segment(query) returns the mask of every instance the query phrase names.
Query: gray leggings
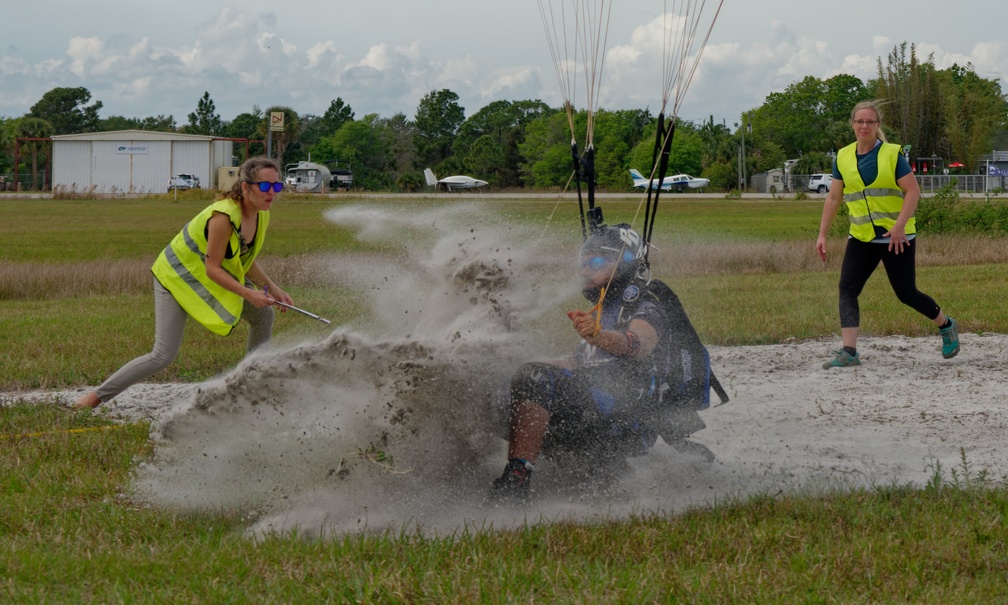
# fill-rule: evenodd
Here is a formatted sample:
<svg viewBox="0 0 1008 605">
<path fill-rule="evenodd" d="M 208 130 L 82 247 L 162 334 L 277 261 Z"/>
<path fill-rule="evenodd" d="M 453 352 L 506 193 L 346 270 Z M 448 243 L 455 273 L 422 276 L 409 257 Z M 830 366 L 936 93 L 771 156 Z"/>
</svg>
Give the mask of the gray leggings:
<svg viewBox="0 0 1008 605">
<path fill-rule="evenodd" d="M 131 386 L 168 367 L 175 359 L 180 349 L 188 314 L 158 280 L 154 277 L 155 322 L 155 341 L 151 352 L 136 358 L 123 366 L 95 390 L 100 401 L 107 402 Z M 265 344 L 270 340 L 274 318 L 274 312 L 272 307 L 257 308 L 245 302 L 241 317 L 251 325 L 247 345 L 247 353 Z"/>
</svg>

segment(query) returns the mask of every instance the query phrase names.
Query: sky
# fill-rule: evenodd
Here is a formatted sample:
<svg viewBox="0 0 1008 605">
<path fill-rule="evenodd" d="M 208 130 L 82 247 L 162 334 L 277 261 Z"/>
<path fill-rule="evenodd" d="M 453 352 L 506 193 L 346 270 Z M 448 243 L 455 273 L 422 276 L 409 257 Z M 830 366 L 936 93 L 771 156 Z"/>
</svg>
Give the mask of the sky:
<svg viewBox="0 0 1008 605">
<path fill-rule="evenodd" d="M 661 105 L 663 61 L 661 13 L 701 5 L 697 2 L 645 0 L 564 0 L 491 2 L 484 0 L 304 0 L 292 4 L 249 0 L 233 4 L 191 0 L 152 3 L 129 0 L 0 0 L 0 118 L 23 116 L 48 91 L 57 87 L 83 87 L 104 104 L 98 116 L 138 118 L 170 114 L 181 127 L 206 91 L 224 121 L 257 107 L 288 106 L 300 114 L 322 115 L 334 99 L 341 98 L 359 119 L 370 113 L 390 117 L 401 112 L 411 119 L 422 96 L 434 90 L 451 89 L 468 117 L 492 101 L 538 99 L 558 108 L 564 101 L 539 8 L 585 6 L 594 13 L 609 11 L 605 50 L 595 105 L 607 109 L 649 108 L 656 114 Z M 938 69 L 971 63 L 979 76 L 997 81 L 1008 92 L 1008 42 L 1004 41 L 1003 22 L 973 0 L 956 3 L 921 0 L 912 3 L 853 0 L 834 6 L 791 0 L 725 0 L 715 20 L 715 0 L 694 11 L 701 32 L 691 49 L 704 48 L 695 73 L 685 89 L 671 94 L 679 118 L 698 121 L 712 118 L 731 127 L 743 112 L 761 105 L 766 96 L 808 76 L 824 78 L 843 73 L 866 80 L 875 76 L 877 61 L 903 42 L 916 45 L 919 58 L 932 56 Z M 580 109 L 589 102 L 583 71 L 576 71 L 577 82 L 566 96 Z M 701 35 L 713 20 L 714 27 L 705 46 Z"/>
</svg>

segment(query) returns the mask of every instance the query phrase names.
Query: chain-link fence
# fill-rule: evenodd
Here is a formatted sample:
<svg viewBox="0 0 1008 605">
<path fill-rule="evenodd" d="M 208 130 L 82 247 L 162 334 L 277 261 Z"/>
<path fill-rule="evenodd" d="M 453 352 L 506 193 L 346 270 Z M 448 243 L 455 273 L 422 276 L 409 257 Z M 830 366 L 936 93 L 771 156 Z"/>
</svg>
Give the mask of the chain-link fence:
<svg viewBox="0 0 1008 605">
<path fill-rule="evenodd" d="M 981 194 L 1008 191 L 1008 176 L 992 176 L 972 174 L 924 175 L 918 174 L 917 179 L 923 195 L 930 195 L 948 186 L 952 186 L 959 192 L 969 194 Z M 808 188 L 811 175 L 791 175 L 785 180 L 786 186 L 783 193 L 795 193 L 802 192 L 810 194 L 816 193 L 815 189 Z M 754 175 L 750 185 L 754 191 L 769 192 L 760 187 L 767 187 L 766 174 Z M 776 193 L 782 193 L 779 187 Z M 756 177 L 763 177 L 762 181 Z"/>
<path fill-rule="evenodd" d="M 7 191 L 48 191 L 48 175 L 45 170 L 40 170 L 33 180 L 33 174 L 20 172 L 17 176 L 17 187 L 15 181 L 15 176 L 13 173 L 7 174 L 0 173 L 0 192 Z"/>
</svg>

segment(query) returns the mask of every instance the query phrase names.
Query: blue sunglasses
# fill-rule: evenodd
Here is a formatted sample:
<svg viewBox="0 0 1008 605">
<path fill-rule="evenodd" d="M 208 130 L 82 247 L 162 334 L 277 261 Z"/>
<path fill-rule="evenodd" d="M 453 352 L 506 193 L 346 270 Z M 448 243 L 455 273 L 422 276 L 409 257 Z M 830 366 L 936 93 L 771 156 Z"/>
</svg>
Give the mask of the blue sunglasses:
<svg viewBox="0 0 1008 605">
<path fill-rule="evenodd" d="M 270 182 L 263 181 L 259 182 L 254 182 L 251 184 L 258 186 L 259 191 L 264 193 L 268 192 L 272 188 L 275 193 L 279 193 L 283 190 L 284 186 L 284 182 Z"/>
</svg>

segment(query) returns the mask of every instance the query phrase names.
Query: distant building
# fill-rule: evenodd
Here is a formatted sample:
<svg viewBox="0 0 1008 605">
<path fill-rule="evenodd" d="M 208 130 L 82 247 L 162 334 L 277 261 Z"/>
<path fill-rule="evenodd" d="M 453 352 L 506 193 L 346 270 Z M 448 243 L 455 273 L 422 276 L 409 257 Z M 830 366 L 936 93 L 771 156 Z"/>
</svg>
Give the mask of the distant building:
<svg viewBox="0 0 1008 605">
<path fill-rule="evenodd" d="M 167 192 L 169 179 L 176 174 L 183 173 L 197 176 L 205 188 L 216 188 L 219 168 L 233 166 L 233 141 L 210 136 L 139 130 L 113 131 L 53 136 L 52 165 L 52 189 L 59 190 L 94 191 L 98 193 L 124 193 L 133 194 Z"/>
<path fill-rule="evenodd" d="M 979 173 L 995 177 L 1008 177 L 1008 151 L 1001 151 L 995 150 L 990 154 L 983 155 L 979 159 Z"/>
<path fill-rule="evenodd" d="M 753 191 L 759 193 L 783 193 L 786 191 L 784 173 L 783 169 L 777 168 L 765 172 L 756 174 L 751 177 L 750 187 Z"/>
</svg>

